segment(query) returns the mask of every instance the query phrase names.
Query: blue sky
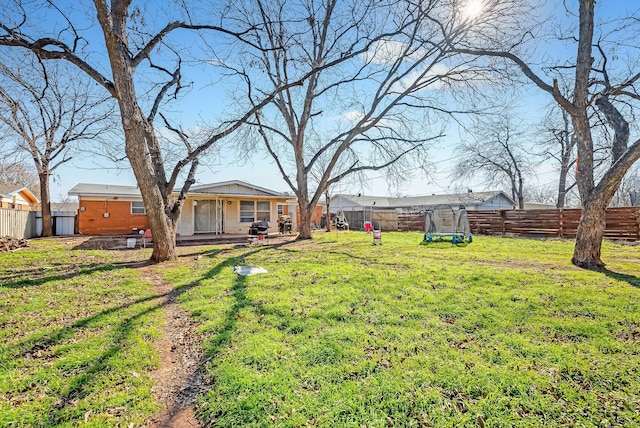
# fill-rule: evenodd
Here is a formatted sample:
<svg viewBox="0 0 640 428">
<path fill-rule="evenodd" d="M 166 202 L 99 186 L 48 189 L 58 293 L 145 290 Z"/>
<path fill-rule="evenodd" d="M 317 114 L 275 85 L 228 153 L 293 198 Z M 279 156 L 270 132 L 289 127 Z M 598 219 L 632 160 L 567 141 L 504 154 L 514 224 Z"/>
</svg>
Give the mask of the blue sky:
<svg viewBox="0 0 640 428">
<path fill-rule="evenodd" d="M 431 157 L 435 173 L 430 177 L 425 177 L 417 170 L 413 181 L 403 184 L 402 188 L 389 188 L 381 172 L 370 174 L 368 179 L 360 185 L 337 185 L 334 193 L 359 193 L 381 195 L 395 194 L 414 195 L 452 192 L 465 186 L 478 191 L 483 189 L 480 183 L 453 183 L 449 176 L 455 158 L 453 149 L 460 139 L 460 134 L 454 122 L 447 130 L 447 136 L 435 145 L 431 152 Z M 244 164 L 236 162 L 238 155 L 231 150 L 223 150 L 215 163 L 209 166 L 202 165 L 197 175 L 198 184 L 231 180 L 242 180 L 280 191 L 290 191 L 267 153 L 258 153 Z M 171 106 L 171 116 L 185 127 L 196 126 L 202 121 L 210 121 L 214 123 L 224 105 L 219 101 L 227 99 L 227 94 L 209 83 L 216 79 L 202 71 L 193 74 L 193 85 L 180 104 Z M 100 161 L 101 166 L 96 165 L 94 161 L 87 159 L 77 159 L 59 168 L 52 180 L 51 195 L 54 201 L 66 198 L 69 189 L 80 182 L 135 185 L 133 174 L 126 168 L 103 168 L 109 166 L 107 162 Z M 530 88 L 520 101 L 520 110 L 531 120 L 532 126 L 542 115 L 551 98 L 535 88 Z M 598 7 L 608 15 L 615 15 L 630 10 L 637 10 L 638 5 L 636 0 L 619 0 L 612 2 L 603 2 Z M 537 182 L 528 184 L 538 186 L 555 183 L 556 175 L 552 164 L 541 165 L 538 171 Z M 562 46 L 548 46 L 554 55 L 566 54 L 566 58 L 573 58 L 575 52 L 561 52 Z M 560 15 L 562 10 L 555 10 Z"/>
</svg>

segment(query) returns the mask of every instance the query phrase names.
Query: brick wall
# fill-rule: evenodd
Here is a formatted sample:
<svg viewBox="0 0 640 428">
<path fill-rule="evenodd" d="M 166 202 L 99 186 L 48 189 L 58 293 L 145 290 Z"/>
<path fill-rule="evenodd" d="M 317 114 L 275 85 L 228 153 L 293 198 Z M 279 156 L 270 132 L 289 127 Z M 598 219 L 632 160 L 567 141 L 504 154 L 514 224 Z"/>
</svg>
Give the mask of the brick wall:
<svg viewBox="0 0 640 428">
<path fill-rule="evenodd" d="M 321 223 L 321 217 L 322 219 L 324 205 L 316 205 L 314 208 L 313 213 L 312 211 L 310 222 L 315 223 L 316 227 L 319 227 Z M 296 204 L 296 212 L 297 226 L 299 229 L 300 225 L 300 212 L 299 205 Z"/>
<path fill-rule="evenodd" d="M 80 200 L 80 208 L 78 212 L 78 227 L 80 233 L 88 235 L 115 234 L 130 234 L 134 228 L 141 229 L 145 229 L 149 228 L 147 216 L 143 214 L 131 214 L 131 201 L 122 201 L 116 200 L 100 201 Z M 108 217 L 103 216 L 108 212 Z"/>
</svg>

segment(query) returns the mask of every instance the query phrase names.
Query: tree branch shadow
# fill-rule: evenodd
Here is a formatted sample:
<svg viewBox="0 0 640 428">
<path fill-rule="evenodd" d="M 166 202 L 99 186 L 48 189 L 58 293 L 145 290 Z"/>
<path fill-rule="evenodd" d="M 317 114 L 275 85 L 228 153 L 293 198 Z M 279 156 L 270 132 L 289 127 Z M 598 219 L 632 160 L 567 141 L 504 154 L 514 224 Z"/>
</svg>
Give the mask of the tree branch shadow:
<svg viewBox="0 0 640 428">
<path fill-rule="evenodd" d="M 94 263 L 81 265 L 72 263 L 63 265 L 56 265 L 49 268 L 35 267 L 28 269 L 17 270 L 8 274 L 0 275 L 1 288 L 14 288 L 12 289 L 43 285 L 49 282 L 65 280 L 84 275 L 88 275 L 99 272 L 107 272 L 127 268 L 134 268 L 147 266 L 151 263 L 147 260 L 141 260 L 139 261 L 116 262 L 100 263 Z"/>
<path fill-rule="evenodd" d="M 616 272 L 610 270 L 605 268 L 602 271 L 606 276 L 619 281 L 623 281 L 629 284 L 634 287 L 640 288 L 640 277 L 633 275 Z"/>
<path fill-rule="evenodd" d="M 108 323 L 108 331 L 102 331 L 97 334 L 106 334 L 109 338 L 103 351 L 87 358 L 78 366 L 60 368 L 61 384 L 57 391 L 48 391 L 49 397 L 56 399 L 46 406 L 42 421 L 47 427 L 70 421 L 63 419 L 73 413 L 72 409 L 78 402 L 101 388 L 102 377 L 116 366 L 124 358 L 128 348 L 127 343 L 139 332 L 137 323 L 147 315 L 159 311 L 170 302 L 190 290 L 207 284 L 207 280 L 214 278 L 226 269 L 232 269 L 234 265 L 243 263 L 244 259 L 265 250 L 287 244 L 283 243 L 271 246 L 261 246 L 239 254 L 234 254 L 223 259 L 195 281 L 173 288 L 167 293 L 144 296 L 106 308 L 84 317 L 74 320 L 52 331 L 36 331 L 3 350 L 2 355 L 10 360 L 47 358 L 45 366 L 49 366 L 61 357 L 59 346 L 83 340 L 86 332 L 102 328 Z M 204 355 L 191 377 L 201 376 L 206 381 L 199 384 L 208 385 L 209 381 L 206 376 L 206 363 L 215 358 L 233 338 L 237 328 L 237 314 L 248 306 L 259 306 L 248 299 L 246 292 L 246 277 L 237 276 L 229 290 L 233 299 L 224 316 L 224 320 L 218 332 L 205 346 Z M 80 268 L 74 266 L 77 271 L 54 275 L 22 281 L 17 281 L 5 286 L 16 288 L 41 284 L 58 279 L 68 279 L 97 272 L 106 272 L 118 269 L 145 267 L 150 264 L 146 261 L 86 264 Z M 202 389 L 190 389 L 194 383 L 189 379 L 184 390 L 179 392 L 192 404 L 196 396 L 202 393 Z M 227 250 L 199 251 L 197 255 L 213 257 L 223 255 Z M 24 387 L 23 394 L 39 386 L 34 384 Z M 136 305 L 143 306 L 136 309 Z"/>
</svg>

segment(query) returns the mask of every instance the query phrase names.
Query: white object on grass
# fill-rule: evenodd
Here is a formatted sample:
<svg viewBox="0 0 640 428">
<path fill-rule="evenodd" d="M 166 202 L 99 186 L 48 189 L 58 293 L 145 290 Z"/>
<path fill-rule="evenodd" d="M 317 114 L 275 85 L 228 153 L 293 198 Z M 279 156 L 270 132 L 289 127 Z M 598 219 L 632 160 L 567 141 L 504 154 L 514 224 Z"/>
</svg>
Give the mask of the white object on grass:
<svg viewBox="0 0 640 428">
<path fill-rule="evenodd" d="M 243 276 L 247 276 L 264 273 L 267 273 L 267 270 L 261 267 L 257 266 L 236 266 L 233 268 L 233 272 L 239 275 Z"/>
</svg>

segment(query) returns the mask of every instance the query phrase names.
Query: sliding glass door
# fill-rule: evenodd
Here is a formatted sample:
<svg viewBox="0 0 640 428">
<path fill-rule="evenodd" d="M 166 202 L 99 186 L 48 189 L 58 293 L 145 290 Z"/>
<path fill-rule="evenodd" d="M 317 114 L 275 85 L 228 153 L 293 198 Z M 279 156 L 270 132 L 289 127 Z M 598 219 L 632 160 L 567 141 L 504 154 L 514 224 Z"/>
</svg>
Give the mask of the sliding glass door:
<svg viewBox="0 0 640 428">
<path fill-rule="evenodd" d="M 195 232 L 198 233 L 223 233 L 223 200 L 198 200 L 194 208 Z"/>
</svg>

